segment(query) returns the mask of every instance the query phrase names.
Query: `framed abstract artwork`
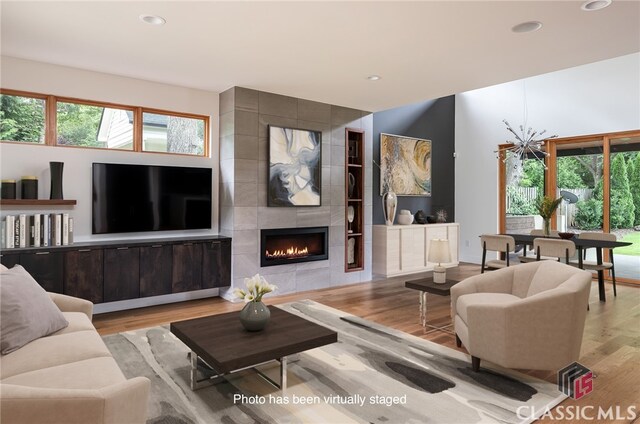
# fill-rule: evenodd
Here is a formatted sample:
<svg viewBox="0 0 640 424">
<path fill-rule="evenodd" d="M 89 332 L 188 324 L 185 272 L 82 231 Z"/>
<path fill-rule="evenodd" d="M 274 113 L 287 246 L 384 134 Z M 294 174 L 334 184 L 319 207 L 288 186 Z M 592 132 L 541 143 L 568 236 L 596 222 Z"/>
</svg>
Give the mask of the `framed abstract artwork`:
<svg viewBox="0 0 640 424">
<path fill-rule="evenodd" d="M 268 129 L 269 139 L 269 156 L 267 205 L 276 207 L 321 206 L 321 132 L 302 129 L 286 128 L 270 125 Z"/>
<path fill-rule="evenodd" d="M 380 168 L 381 172 L 380 191 L 381 196 L 388 191 L 392 191 L 399 196 L 431 196 L 431 160 L 432 144 L 430 140 L 381 133 L 380 148 Z"/>
</svg>

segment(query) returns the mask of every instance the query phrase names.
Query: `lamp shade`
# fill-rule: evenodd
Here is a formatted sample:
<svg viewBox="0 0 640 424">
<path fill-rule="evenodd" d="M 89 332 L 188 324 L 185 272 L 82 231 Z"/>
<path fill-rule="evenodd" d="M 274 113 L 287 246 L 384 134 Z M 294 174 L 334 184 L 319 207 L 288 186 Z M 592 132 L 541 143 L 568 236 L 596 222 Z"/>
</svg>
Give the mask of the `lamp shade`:
<svg viewBox="0 0 640 424">
<path fill-rule="evenodd" d="M 451 258 L 448 240 L 444 239 L 433 239 L 430 241 L 430 245 L 428 257 L 428 261 L 440 264 L 441 263 L 447 263 L 451 261 Z"/>
</svg>

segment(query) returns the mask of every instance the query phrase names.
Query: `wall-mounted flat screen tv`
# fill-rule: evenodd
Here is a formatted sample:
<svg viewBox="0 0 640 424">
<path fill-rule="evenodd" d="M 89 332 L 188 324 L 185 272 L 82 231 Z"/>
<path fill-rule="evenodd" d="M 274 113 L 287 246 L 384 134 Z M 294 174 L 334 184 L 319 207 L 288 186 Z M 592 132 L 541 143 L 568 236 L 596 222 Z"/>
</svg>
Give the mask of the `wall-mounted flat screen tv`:
<svg viewBox="0 0 640 424">
<path fill-rule="evenodd" d="M 208 168 L 92 163 L 92 234 L 201 229 L 211 229 L 212 201 L 212 170 Z"/>
</svg>

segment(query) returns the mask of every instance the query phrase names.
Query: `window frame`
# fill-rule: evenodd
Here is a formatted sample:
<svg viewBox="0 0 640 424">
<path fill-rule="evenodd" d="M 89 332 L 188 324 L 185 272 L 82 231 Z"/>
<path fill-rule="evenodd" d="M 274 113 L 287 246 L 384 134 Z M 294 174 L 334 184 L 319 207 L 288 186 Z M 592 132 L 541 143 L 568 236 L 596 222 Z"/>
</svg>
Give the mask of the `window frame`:
<svg viewBox="0 0 640 424">
<path fill-rule="evenodd" d="M 169 111 L 161 109 L 141 107 L 139 113 L 139 135 L 138 140 L 139 144 L 139 148 L 141 152 L 158 154 L 186 156 L 189 157 L 209 157 L 209 141 L 210 121 L 207 116 L 205 120 L 203 115 L 199 115 L 187 113 Z M 175 117 L 193 119 L 202 119 L 204 122 L 204 138 L 203 155 L 196 155 L 187 153 L 173 152 L 160 152 L 143 150 L 143 113 L 159 114 L 164 115 L 170 115 Z M 134 147 L 135 145 L 135 127 L 134 125 Z"/>
<path fill-rule="evenodd" d="M 46 95 L 44 94 L 18 90 L 0 88 L 0 94 L 5 95 L 38 99 L 45 101 L 44 126 L 44 143 L 35 143 L 20 141 L 0 140 L 0 142 L 24 145 L 49 145 L 50 133 L 49 123 L 51 119 L 51 109 L 50 111 L 51 96 Z"/>
<path fill-rule="evenodd" d="M 69 148 L 91 149 L 152 154 L 175 155 L 191 157 L 210 157 L 210 116 L 204 115 L 173 111 L 169 110 L 122 104 L 46 94 L 12 89 L 0 88 L 0 94 L 41 99 L 45 101 L 45 136 L 44 143 L 28 143 L 17 141 L 1 140 L 0 142 L 23 145 L 41 145 Z M 91 106 L 133 111 L 133 149 L 129 150 L 100 147 L 65 145 L 57 143 L 57 102 L 79 104 Z M 200 120 L 204 121 L 204 144 L 203 153 L 199 155 L 186 153 L 145 151 L 142 142 L 143 128 L 142 113 L 153 113 Z"/>
</svg>

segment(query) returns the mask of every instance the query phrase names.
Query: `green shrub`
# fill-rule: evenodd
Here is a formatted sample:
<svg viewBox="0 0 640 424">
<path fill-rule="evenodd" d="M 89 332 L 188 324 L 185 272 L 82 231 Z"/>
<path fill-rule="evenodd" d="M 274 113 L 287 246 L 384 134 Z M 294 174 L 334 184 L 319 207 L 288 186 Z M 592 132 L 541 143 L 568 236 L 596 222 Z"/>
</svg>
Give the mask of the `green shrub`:
<svg viewBox="0 0 640 424">
<path fill-rule="evenodd" d="M 512 215 L 529 215 L 536 214 L 535 208 L 532 202 L 528 202 L 524 196 L 520 193 L 517 187 L 511 186 L 507 186 L 507 195 L 510 200 L 509 205 L 509 209 L 507 210 L 507 214 Z"/>
<path fill-rule="evenodd" d="M 628 166 L 628 173 L 630 189 L 635 209 L 635 214 L 634 225 L 640 225 L 640 153 L 636 153 L 635 157 L 630 159 Z"/>
<path fill-rule="evenodd" d="M 594 198 L 585 201 L 583 199 L 576 204 L 577 210 L 574 220 L 577 228 L 583 230 L 590 230 L 601 229 L 603 224 L 603 212 L 602 201 Z"/>
<path fill-rule="evenodd" d="M 635 208 L 633 199 L 631 192 L 625 158 L 623 154 L 616 154 L 611 163 L 610 212 L 610 225 L 612 229 L 619 228 L 628 228 L 633 226 L 635 218 Z"/>
</svg>

